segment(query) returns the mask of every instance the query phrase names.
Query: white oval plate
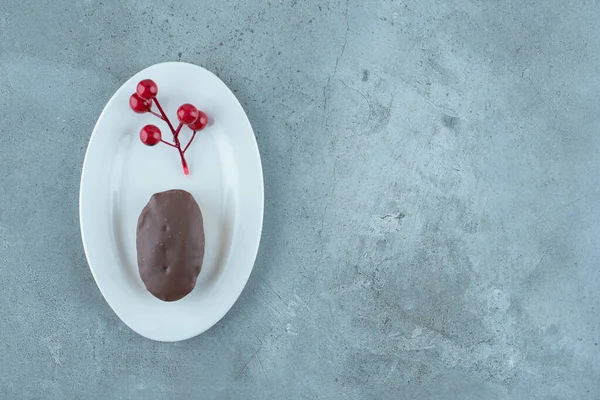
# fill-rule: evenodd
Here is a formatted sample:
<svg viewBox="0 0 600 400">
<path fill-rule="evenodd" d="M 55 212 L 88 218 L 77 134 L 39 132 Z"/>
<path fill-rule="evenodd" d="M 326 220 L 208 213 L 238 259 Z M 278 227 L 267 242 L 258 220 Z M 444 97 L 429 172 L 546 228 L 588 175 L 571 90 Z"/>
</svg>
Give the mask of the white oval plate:
<svg viewBox="0 0 600 400">
<path fill-rule="evenodd" d="M 220 79 L 205 69 L 191 64 L 169 62 L 154 65 L 138 73 L 126 82 L 111 98 L 99 118 L 90 139 L 83 166 L 80 193 L 80 221 L 83 244 L 91 271 L 99 288 L 107 302 L 123 322 L 140 335 L 159 341 L 176 341 L 188 339 L 207 330 L 225 315 L 240 295 L 249 277 L 257 254 L 262 228 L 264 197 L 263 179 L 259 152 L 252 128 L 244 111 L 234 95 Z M 206 243 L 204 264 L 194 290 L 182 300 L 170 303 L 159 300 L 147 292 L 138 272 L 136 246 L 137 218 L 153 193 L 171 189 L 185 189 L 194 196 L 203 213 Z M 136 114 L 129 109 L 128 102 L 139 81 L 146 78 L 153 79 L 159 86 L 158 98 L 171 121 L 176 121 L 176 108 L 183 103 L 192 103 L 207 113 L 210 124 L 199 133 L 186 153 L 190 174 L 187 178 L 183 173 L 177 150 L 163 144 L 152 147 L 143 146 L 138 137 L 142 126 L 151 123 L 160 126 L 164 139 L 171 140 L 171 135 L 166 124 L 151 114 Z M 180 136 L 182 143 L 186 143 L 192 133 L 185 127 Z"/>
</svg>

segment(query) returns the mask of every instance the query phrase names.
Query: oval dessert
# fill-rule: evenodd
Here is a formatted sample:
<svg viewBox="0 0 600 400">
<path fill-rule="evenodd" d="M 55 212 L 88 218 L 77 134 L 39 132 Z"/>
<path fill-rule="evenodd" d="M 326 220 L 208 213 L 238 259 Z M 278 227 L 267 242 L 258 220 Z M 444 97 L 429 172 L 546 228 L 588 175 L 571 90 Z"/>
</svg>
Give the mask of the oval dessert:
<svg viewBox="0 0 600 400">
<path fill-rule="evenodd" d="M 182 190 L 170 190 L 154 194 L 142 211 L 138 219 L 136 244 L 138 265 L 141 278 L 149 292 L 156 297 L 164 301 L 175 301 L 181 299 L 191 292 L 194 288 L 203 263 L 205 244 L 202 213 L 196 201 L 189 192 Z"/>
</svg>

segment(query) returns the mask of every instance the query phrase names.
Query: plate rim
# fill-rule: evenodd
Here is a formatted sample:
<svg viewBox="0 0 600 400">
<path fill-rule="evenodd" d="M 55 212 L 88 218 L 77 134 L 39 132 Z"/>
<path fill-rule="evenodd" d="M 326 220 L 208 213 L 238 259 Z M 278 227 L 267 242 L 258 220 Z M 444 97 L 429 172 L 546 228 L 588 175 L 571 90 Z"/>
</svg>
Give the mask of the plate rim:
<svg viewBox="0 0 600 400">
<path fill-rule="evenodd" d="M 176 342 L 188 340 L 202 334 L 216 325 L 231 310 L 242 294 L 254 269 L 260 247 L 264 222 L 264 176 L 261 156 L 255 132 L 246 111 L 235 94 L 226 83 L 211 71 L 201 66 L 192 63 L 177 61 L 167 61 L 153 64 L 136 72 L 120 85 L 105 104 L 95 123 L 89 138 L 81 169 L 81 175 L 78 200 L 80 229 L 82 243 L 88 267 L 94 279 L 96 286 L 115 315 L 130 329 L 146 339 L 161 342 Z M 251 252 L 252 256 L 252 263 L 239 291 L 234 298 L 230 306 L 209 325 L 205 328 L 195 333 L 184 335 L 176 339 L 166 339 L 143 333 L 133 328 L 116 310 L 99 283 L 97 275 L 91 265 L 88 253 L 88 246 L 85 238 L 83 210 L 83 197 L 84 182 L 88 165 L 89 155 L 92 141 L 98 128 L 98 124 L 103 118 L 109 106 L 115 102 L 121 89 L 136 76 L 152 68 L 159 66 L 168 67 L 182 65 L 191 66 L 207 73 L 222 83 L 242 112 L 252 137 L 253 152 L 257 155 L 257 177 L 261 187 L 258 191 L 260 207 L 258 207 L 258 229 L 256 237 L 256 245 L 252 246 Z"/>
</svg>

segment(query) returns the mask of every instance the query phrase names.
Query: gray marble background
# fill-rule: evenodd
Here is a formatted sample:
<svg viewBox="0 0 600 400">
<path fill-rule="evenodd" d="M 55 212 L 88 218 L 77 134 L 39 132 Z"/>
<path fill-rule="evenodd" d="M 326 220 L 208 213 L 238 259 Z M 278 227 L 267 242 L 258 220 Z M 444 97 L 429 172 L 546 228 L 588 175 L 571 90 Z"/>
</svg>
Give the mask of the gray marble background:
<svg viewBox="0 0 600 400">
<path fill-rule="evenodd" d="M 599 268 L 600 192 L 600 4 L 596 1 L 502 1 L 332 0 L 180 1 L 167 4 L 146 0 L 65 1 L 0 0 L 0 337 L 0 399 L 600 399 L 600 272 Z M 266 195 L 264 232 L 258 259 L 247 287 L 229 314 L 207 333 L 188 341 L 170 344 L 152 342 L 127 329 L 104 301 L 85 262 L 78 224 L 78 188 L 84 153 L 93 125 L 109 97 L 129 77 L 146 66 L 171 59 L 197 63 L 217 73 L 236 93 L 254 126 L 263 161 Z"/>
</svg>

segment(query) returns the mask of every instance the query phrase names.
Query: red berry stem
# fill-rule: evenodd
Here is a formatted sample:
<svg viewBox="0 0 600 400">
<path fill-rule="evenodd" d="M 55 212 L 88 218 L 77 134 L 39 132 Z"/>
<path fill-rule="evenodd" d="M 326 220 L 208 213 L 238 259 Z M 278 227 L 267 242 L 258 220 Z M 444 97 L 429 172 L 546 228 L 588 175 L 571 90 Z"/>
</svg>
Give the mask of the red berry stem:
<svg viewBox="0 0 600 400">
<path fill-rule="evenodd" d="M 185 175 L 189 175 L 189 168 L 188 168 L 186 160 L 184 156 L 184 152 L 181 149 L 181 145 L 178 137 L 180 131 L 184 124 L 180 123 L 176 130 L 173 131 L 173 134 L 175 145 L 174 147 L 176 147 L 180 155 L 183 169 Z"/>
<path fill-rule="evenodd" d="M 159 114 L 151 110 L 148 111 L 148 112 L 160 119 L 163 120 L 165 119 Z"/>
<path fill-rule="evenodd" d="M 186 151 L 189 147 L 194 139 L 197 132 L 198 131 L 193 131 L 192 138 L 191 136 L 190 140 L 186 146 L 183 151 L 184 154 Z"/>
<path fill-rule="evenodd" d="M 174 136 L 178 137 L 179 134 L 184 124 L 182 123 L 180 123 L 176 130 L 175 129 Z"/>
<path fill-rule="evenodd" d="M 161 115 L 161 119 L 163 119 L 168 125 L 173 135 L 175 135 L 175 130 L 173 127 L 173 126 L 170 121 L 166 115 L 159 102 L 157 98 L 156 97 L 153 99 Z"/>
<path fill-rule="evenodd" d="M 185 176 L 189 175 L 189 169 L 185 158 L 184 153 L 181 149 L 181 145 L 178 136 L 180 131 L 183 126 L 183 123 L 180 123 L 176 130 L 175 129 L 162 108 L 157 98 L 156 97 L 153 99 L 161 115 L 159 118 L 163 119 L 168 125 L 173 135 L 175 145 L 168 144 L 177 149 L 180 155 L 183 169 Z"/>
<path fill-rule="evenodd" d="M 189 175 L 189 170 L 183 151 L 182 153 L 180 146 L 178 149 L 181 159 L 183 170 L 183 171 L 186 176 Z"/>
<path fill-rule="evenodd" d="M 167 142 L 163 140 L 161 140 L 161 142 L 169 146 L 176 148 L 176 146 L 174 144 Z"/>
</svg>

